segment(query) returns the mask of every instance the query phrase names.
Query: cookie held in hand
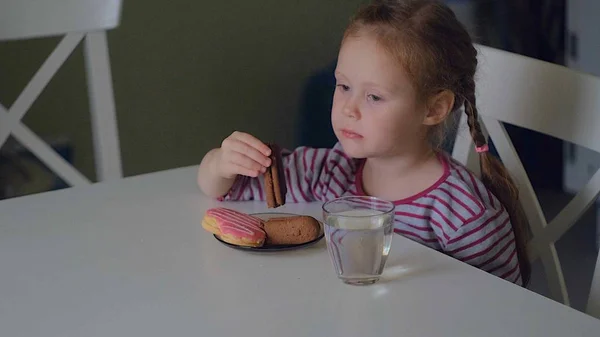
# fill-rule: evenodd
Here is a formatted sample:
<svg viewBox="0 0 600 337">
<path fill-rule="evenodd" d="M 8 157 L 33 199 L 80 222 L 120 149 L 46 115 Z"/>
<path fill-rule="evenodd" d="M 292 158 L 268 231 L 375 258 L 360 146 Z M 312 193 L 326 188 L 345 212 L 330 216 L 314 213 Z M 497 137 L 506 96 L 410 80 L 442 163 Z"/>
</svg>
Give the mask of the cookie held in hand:
<svg viewBox="0 0 600 337">
<path fill-rule="evenodd" d="M 271 163 L 270 167 L 268 167 L 264 175 L 264 188 L 266 192 L 266 200 L 268 208 L 276 208 L 286 204 L 286 196 L 287 190 L 284 169 L 280 148 L 275 144 L 268 144 L 271 150 L 271 156 L 270 154 Z"/>
</svg>

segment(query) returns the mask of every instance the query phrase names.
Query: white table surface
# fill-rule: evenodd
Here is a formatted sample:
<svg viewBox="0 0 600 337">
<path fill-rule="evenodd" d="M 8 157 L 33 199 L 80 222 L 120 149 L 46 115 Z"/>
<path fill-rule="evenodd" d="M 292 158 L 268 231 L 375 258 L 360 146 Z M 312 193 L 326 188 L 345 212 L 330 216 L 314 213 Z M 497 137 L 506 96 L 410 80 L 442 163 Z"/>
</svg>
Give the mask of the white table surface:
<svg viewBox="0 0 600 337">
<path fill-rule="evenodd" d="M 377 284 L 363 287 L 345 285 L 336 278 L 323 241 L 311 248 L 283 253 L 252 254 L 225 247 L 201 228 L 200 223 L 206 208 L 221 204 L 203 197 L 195 185 L 195 166 L 126 179 L 122 181 L 66 190 L 0 202 L 0 336 L 14 337 L 123 336 L 345 336 L 402 336 L 406 337 L 451 336 L 461 337 L 474 336 L 600 336 L 600 321 L 459 262 L 395 234 L 384 280 Z M 277 211 L 296 212 L 320 217 L 320 204 L 285 205 Z M 266 211 L 265 205 L 257 203 L 224 204 L 248 212 Z"/>
</svg>

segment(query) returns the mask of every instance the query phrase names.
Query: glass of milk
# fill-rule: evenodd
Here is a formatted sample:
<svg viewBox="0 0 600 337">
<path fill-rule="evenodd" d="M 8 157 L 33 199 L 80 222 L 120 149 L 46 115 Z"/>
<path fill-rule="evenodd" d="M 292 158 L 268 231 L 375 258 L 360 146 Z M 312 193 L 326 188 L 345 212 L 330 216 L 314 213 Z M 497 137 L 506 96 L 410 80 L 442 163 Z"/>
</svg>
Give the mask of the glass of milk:
<svg viewBox="0 0 600 337">
<path fill-rule="evenodd" d="M 325 225 L 325 235 L 328 251 L 338 277 L 345 283 L 357 285 L 373 284 L 379 280 L 389 254 L 393 234 L 394 204 L 378 198 L 362 196 L 349 196 L 332 200 L 323 205 L 323 213 Z"/>
</svg>

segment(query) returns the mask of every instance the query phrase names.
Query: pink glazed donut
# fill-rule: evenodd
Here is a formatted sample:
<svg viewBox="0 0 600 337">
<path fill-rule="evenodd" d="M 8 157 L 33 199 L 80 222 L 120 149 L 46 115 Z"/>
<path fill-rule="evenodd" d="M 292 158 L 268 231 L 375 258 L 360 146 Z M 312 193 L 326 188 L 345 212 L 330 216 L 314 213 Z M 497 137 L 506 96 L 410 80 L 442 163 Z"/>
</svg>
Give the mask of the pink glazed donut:
<svg viewBox="0 0 600 337">
<path fill-rule="evenodd" d="M 266 236 L 264 229 L 264 224 L 262 220 L 257 218 L 234 210 L 220 207 L 207 210 L 202 222 L 202 227 L 208 231 L 216 235 L 222 240 L 229 243 L 242 246 L 259 247 L 264 244 Z"/>
</svg>

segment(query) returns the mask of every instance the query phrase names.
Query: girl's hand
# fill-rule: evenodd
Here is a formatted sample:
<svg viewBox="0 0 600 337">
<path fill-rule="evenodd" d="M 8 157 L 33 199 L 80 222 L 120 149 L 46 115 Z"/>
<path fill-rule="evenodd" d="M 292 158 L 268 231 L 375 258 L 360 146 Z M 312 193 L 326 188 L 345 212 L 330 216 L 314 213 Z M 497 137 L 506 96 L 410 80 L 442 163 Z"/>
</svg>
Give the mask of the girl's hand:
<svg viewBox="0 0 600 337">
<path fill-rule="evenodd" d="M 239 175 L 243 175 L 253 177 L 257 177 L 259 174 L 264 173 L 271 163 L 269 156 L 272 153 L 270 148 L 252 135 L 246 133 L 235 131 L 230 136 L 223 140 L 221 147 L 218 151 L 216 163 L 216 172 L 223 178 L 232 179 Z"/>
</svg>

